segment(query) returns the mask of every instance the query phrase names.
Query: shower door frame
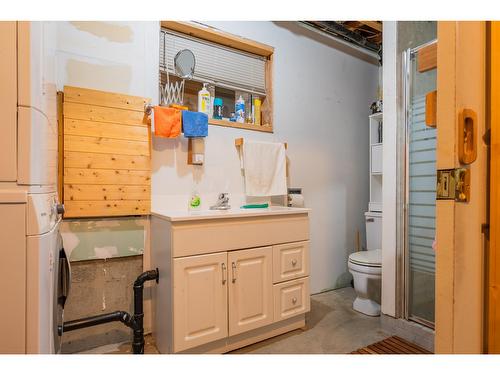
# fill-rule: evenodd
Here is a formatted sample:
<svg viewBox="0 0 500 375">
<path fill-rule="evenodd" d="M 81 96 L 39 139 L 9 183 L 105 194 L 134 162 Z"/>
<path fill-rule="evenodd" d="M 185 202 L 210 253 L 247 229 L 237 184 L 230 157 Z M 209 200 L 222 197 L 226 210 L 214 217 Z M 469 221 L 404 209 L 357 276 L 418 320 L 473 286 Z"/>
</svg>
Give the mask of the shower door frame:
<svg viewBox="0 0 500 375">
<path fill-rule="evenodd" d="M 410 141 L 409 137 L 410 131 L 409 114 L 411 91 L 411 80 L 412 76 L 411 61 L 412 57 L 418 53 L 418 51 L 437 42 L 437 38 L 415 47 L 410 48 L 403 52 L 402 65 L 403 98 L 402 102 L 403 106 L 402 113 L 403 114 L 404 134 L 398 138 L 403 141 L 399 151 L 404 160 L 400 160 L 400 164 L 398 171 L 401 177 L 400 180 L 398 203 L 398 222 L 403 223 L 398 231 L 398 241 L 402 250 L 399 275 L 399 279 L 402 280 L 403 287 L 399 289 L 399 299 L 401 303 L 400 308 L 404 319 L 415 322 L 432 329 L 435 329 L 435 323 L 422 318 L 411 315 L 409 307 L 410 301 L 410 286 L 409 235 L 408 231 L 409 219 L 409 151 Z"/>
</svg>

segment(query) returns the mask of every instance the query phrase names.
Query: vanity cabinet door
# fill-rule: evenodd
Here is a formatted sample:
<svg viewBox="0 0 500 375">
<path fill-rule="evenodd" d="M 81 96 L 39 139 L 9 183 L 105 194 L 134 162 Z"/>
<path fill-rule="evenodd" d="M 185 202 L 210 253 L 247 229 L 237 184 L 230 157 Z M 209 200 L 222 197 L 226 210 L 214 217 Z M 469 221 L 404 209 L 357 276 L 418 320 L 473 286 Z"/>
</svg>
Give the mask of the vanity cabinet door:
<svg viewBox="0 0 500 375">
<path fill-rule="evenodd" d="M 174 315 L 174 352 L 177 352 L 226 337 L 228 332 L 227 317 L 227 252 L 215 254 L 177 258 L 173 260 L 174 277 L 173 281 Z"/>
<path fill-rule="evenodd" d="M 228 281 L 229 289 L 229 336 L 234 335 L 267 325 L 273 322 L 273 292 L 272 269 L 272 247 L 259 248 L 229 252 L 228 257 L 229 277 Z"/>
</svg>

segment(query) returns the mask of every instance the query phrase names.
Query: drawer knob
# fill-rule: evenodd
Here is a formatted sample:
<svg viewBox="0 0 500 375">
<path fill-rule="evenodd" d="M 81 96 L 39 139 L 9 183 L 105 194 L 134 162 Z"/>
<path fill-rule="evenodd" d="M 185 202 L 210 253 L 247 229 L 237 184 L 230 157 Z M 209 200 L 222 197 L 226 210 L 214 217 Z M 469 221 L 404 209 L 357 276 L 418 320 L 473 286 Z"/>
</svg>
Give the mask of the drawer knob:
<svg viewBox="0 0 500 375">
<path fill-rule="evenodd" d="M 297 260 L 295 259 L 293 259 L 291 263 L 292 263 L 292 266 L 295 266 L 297 264 Z"/>
<path fill-rule="evenodd" d="M 292 298 L 292 303 L 295 304 L 297 303 L 297 298 L 295 297 Z"/>
</svg>

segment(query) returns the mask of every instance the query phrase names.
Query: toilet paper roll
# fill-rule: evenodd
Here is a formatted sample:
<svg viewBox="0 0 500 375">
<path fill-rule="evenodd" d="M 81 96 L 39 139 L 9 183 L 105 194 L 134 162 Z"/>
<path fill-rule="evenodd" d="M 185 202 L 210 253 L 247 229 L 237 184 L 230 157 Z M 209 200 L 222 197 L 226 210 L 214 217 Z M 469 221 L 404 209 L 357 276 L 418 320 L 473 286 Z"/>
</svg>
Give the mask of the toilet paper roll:
<svg viewBox="0 0 500 375">
<path fill-rule="evenodd" d="M 291 207 L 304 207 L 304 199 L 303 195 L 299 194 L 290 194 L 288 197 L 288 205 Z"/>
</svg>

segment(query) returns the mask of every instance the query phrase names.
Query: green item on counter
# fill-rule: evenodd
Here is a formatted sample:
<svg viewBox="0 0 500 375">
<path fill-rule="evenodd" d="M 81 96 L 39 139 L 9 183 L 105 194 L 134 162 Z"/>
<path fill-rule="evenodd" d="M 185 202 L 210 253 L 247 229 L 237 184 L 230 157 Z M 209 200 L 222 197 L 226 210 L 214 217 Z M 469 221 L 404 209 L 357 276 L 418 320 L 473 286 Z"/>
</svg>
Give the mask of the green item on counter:
<svg viewBox="0 0 500 375">
<path fill-rule="evenodd" d="M 268 208 L 269 206 L 268 202 L 263 204 L 248 204 L 240 207 L 240 208 L 245 209 L 262 208 Z"/>
</svg>

